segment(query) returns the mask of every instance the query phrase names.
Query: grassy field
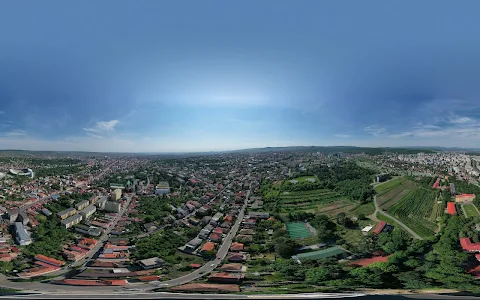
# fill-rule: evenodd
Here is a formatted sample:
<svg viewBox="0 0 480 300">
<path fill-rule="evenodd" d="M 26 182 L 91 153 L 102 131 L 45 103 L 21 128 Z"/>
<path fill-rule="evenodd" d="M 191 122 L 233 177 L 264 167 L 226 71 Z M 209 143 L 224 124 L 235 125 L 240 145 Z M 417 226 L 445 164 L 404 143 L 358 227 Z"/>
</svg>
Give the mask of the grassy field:
<svg viewBox="0 0 480 300">
<path fill-rule="evenodd" d="M 359 205 L 358 205 L 355 207 L 350 211 L 352 215 L 358 216 L 358 215 L 362 214 L 365 216 L 367 216 L 373 214 L 375 210 L 375 207 L 373 202 L 368 203 Z"/>
<path fill-rule="evenodd" d="M 388 212 L 397 218 L 422 237 L 432 236 L 437 228 L 436 219 L 442 212 L 438 208 L 438 204 L 436 200 L 436 192 L 432 190 L 417 187 L 416 189 L 410 190 L 406 193 L 404 193 L 402 197 L 392 205 L 388 207 Z"/>
<path fill-rule="evenodd" d="M 468 217 L 479 216 L 479 215 L 478 211 L 474 205 L 475 204 L 463 204 L 463 209 Z"/>
</svg>

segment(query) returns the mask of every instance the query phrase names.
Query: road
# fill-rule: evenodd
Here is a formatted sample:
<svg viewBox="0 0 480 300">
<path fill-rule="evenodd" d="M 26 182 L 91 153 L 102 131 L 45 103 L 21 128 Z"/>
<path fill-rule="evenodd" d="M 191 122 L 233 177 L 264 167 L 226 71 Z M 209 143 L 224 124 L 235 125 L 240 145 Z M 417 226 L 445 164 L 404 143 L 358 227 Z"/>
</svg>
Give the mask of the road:
<svg viewBox="0 0 480 300">
<path fill-rule="evenodd" d="M 384 295 L 369 296 L 359 293 L 322 293 L 288 294 L 270 294 L 266 295 L 258 294 L 207 294 L 185 293 L 126 293 L 122 291 L 118 293 L 78 293 L 74 295 L 74 299 L 123 299 L 127 298 L 132 299 L 326 299 L 361 297 L 369 298 L 377 300 L 384 299 Z M 71 293 L 67 294 L 63 293 L 61 294 L 42 294 L 11 296 L 0 296 L 0 298 L 13 299 L 63 299 L 73 295 Z M 404 297 L 398 296 L 389 297 L 389 299 L 404 299 Z"/>
<path fill-rule="evenodd" d="M 374 197 L 375 211 L 372 216 L 376 216 L 377 212 L 379 212 L 389 218 L 396 222 L 396 223 L 402 227 L 415 238 L 421 240 L 423 240 L 423 238 L 417 234 L 411 229 L 402 222 L 381 209 L 378 204 L 376 194 Z"/>
</svg>

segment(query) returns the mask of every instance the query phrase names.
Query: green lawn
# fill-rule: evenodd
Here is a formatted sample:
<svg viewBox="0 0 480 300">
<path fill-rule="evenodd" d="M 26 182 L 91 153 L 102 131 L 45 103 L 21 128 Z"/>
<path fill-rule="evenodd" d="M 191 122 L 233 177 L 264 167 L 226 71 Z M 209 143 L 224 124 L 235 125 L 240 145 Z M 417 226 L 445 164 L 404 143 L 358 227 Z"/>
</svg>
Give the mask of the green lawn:
<svg viewBox="0 0 480 300">
<path fill-rule="evenodd" d="M 474 204 L 463 204 L 463 208 L 465 211 L 467 215 L 467 217 L 478 216 L 479 216 L 479 214 Z"/>
</svg>

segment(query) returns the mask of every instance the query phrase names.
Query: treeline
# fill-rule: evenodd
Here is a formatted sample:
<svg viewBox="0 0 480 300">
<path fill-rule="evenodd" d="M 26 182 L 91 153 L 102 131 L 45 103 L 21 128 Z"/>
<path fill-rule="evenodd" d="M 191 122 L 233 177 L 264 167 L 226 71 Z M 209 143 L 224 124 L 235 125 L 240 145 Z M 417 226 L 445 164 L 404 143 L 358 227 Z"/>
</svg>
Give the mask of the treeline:
<svg viewBox="0 0 480 300">
<path fill-rule="evenodd" d="M 313 171 L 317 176 L 326 188 L 332 189 L 349 198 L 354 201 L 366 202 L 372 199 L 373 195 L 375 195 L 375 191 L 371 185 L 374 173 L 372 170 L 361 167 L 354 162 L 342 162 L 331 167 L 325 166 L 321 166 L 314 169 Z"/>
</svg>

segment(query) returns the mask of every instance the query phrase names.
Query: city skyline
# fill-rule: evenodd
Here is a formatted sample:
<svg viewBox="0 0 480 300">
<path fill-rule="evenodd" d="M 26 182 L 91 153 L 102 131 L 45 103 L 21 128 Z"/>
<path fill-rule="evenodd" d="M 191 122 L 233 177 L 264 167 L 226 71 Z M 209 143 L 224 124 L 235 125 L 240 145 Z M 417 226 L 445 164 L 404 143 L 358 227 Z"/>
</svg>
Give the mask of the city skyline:
<svg viewBox="0 0 480 300">
<path fill-rule="evenodd" d="M 480 62 L 476 58 L 480 43 L 475 37 L 480 23 L 475 13 L 480 5 L 472 0 L 450 5 L 429 1 L 388 4 L 377 1 L 350 3 L 348 11 L 341 4 L 306 1 L 300 5 L 285 1 L 245 1 L 240 4 L 227 4 L 216 1 L 192 3 L 187 11 L 181 5 L 148 0 L 134 5 L 127 1 L 104 1 L 94 5 L 43 1 L 25 6 L 20 3 L 7 3 L 0 13 L 0 24 L 3 29 L 0 43 L 0 149 L 111 152 L 181 152 L 222 151 L 262 147 L 343 145 L 381 147 L 436 146 L 480 148 L 480 103 L 477 99 Z M 434 3 L 437 17 L 425 19 Z"/>
</svg>

